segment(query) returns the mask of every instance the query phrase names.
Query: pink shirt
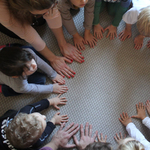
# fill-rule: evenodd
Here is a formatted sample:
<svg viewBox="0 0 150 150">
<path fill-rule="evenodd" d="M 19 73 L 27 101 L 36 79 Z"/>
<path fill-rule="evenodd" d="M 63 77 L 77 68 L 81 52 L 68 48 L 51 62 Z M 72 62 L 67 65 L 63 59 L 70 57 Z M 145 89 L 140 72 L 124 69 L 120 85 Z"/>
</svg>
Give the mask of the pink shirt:
<svg viewBox="0 0 150 150">
<path fill-rule="evenodd" d="M 42 39 L 34 28 L 29 24 L 29 25 L 27 24 L 23 26 L 21 24 L 16 18 L 11 15 L 10 14 L 8 8 L 5 3 L 6 0 L 0 0 L 0 23 L 7 28 L 16 34 L 21 38 L 25 40 L 25 41 L 29 43 L 38 51 L 40 51 L 44 49 L 46 45 L 46 44 Z M 53 8 L 53 13 L 50 8 L 49 10 L 49 14 L 44 15 L 43 17 L 46 21 L 47 22 L 49 27 L 52 29 L 56 28 L 60 28 L 62 26 L 62 22 L 61 18 L 60 13 L 57 8 Z"/>
</svg>

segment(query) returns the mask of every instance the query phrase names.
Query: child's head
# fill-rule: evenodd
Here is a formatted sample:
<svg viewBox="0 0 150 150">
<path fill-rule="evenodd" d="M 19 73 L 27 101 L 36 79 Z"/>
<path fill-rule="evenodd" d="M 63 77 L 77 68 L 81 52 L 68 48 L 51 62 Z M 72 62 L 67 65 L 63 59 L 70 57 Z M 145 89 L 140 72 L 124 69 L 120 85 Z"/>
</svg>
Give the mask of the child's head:
<svg viewBox="0 0 150 150">
<path fill-rule="evenodd" d="M 13 120 L 9 123 L 8 127 L 6 127 L 6 137 L 13 146 L 17 148 L 27 148 L 31 146 L 40 138 L 42 134 L 45 129 L 46 125 L 46 118 L 45 116 L 40 114 L 41 113 L 34 113 L 30 114 L 20 113 L 16 116 L 15 116 Z"/>
<path fill-rule="evenodd" d="M 141 12 L 138 17 L 137 26 L 137 28 L 141 35 L 150 37 L 150 6 L 149 6 L 145 8 L 141 11 Z"/>
<path fill-rule="evenodd" d="M 13 77 L 17 77 L 21 76 L 30 75 L 34 73 L 37 69 L 37 65 L 31 53 L 21 48 L 17 47 L 4 47 L 0 52 L 0 71 L 6 75 L 9 76 Z"/>
<path fill-rule="evenodd" d="M 93 143 L 88 145 L 84 150 L 111 150 L 110 143 L 99 142 L 95 142 Z"/>
<path fill-rule="evenodd" d="M 145 150 L 143 145 L 138 141 L 134 140 L 136 139 L 130 138 L 126 138 L 122 140 L 119 144 L 118 150 Z"/>
<path fill-rule="evenodd" d="M 71 3 L 77 7 L 81 8 L 85 6 L 88 1 L 89 0 L 70 0 Z"/>
</svg>

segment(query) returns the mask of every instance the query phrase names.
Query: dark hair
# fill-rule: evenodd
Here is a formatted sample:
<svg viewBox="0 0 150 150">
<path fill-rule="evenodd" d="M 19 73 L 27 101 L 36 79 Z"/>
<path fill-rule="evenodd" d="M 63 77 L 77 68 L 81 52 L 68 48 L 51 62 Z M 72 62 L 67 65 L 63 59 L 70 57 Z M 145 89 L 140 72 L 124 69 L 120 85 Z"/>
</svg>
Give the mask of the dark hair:
<svg viewBox="0 0 150 150">
<path fill-rule="evenodd" d="M 25 68 L 28 68 L 29 69 L 27 65 L 26 64 L 27 62 L 33 60 L 31 59 L 35 59 L 34 58 L 31 53 L 19 47 L 6 47 L 1 50 L 0 51 L 0 71 L 6 75 L 9 76 L 22 76 L 22 72 L 23 73 Z"/>
<path fill-rule="evenodd" d="M 99 142 L 95 142 L 93 143 L 88 145 L 84 150 L 111 150 L 111 148 L 110 145 L 109 147 L 110 143 Z"/>
</svg>

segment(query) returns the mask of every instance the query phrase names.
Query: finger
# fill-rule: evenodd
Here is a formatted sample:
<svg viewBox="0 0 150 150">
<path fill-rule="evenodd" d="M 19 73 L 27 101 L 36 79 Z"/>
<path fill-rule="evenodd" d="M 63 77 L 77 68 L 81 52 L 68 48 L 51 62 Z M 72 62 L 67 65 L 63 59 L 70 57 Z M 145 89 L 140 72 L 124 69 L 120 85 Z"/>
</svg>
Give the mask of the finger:
<svg viewBox="0 0 150 150">
<path fill-rule="evenodd" d="M 138 116 L 137 115 L 133 115 L 133 116 L 130 117 L 132 118 L 138 118 Z"/>
<path fill-rule="evenodd" d="M 101 142 L 101 140 L 99 136 L 99 134 L 97 137 L 99 142 Z"/>
<path fill-rule="evenodd" d="M 119 141 L 120 138 L 118 134 L 116 132 L 116 137 Z"/>
<path fill-rule="evenodd" d="M 107 140 L 107 135 L 105 135 L 105 143 Z"/>
<path fill-rule="evenodd" d="M 63 148 L 73 148 L 77 146 L 74 144 L 68 144 Z"/>
<path fill-rule="evenodd" d="M 85 136 L 88 136 L 88 129 L 89 123 L 86 123 L 85 130 Z"/>
<path fill-rule="evenodd" d="M 65 127 L 65 123 L 61 124 L 61 125 L 59 129 L 59 131 L 63 129 Z"/>
<path fill-rule="evenodd" d="M 93 136 L 92 135 L 92 125 L 90 125 L 89 128 L 89 137 Z"/>
<path fill-rule="evenodd" d="M 55 108 L 59 110 L 61 109 L 56 105 L 54 105 Z"/>
<path fill-rule="evenodd" d="M 121 140 L 123 137 L 121 132 L 119 133 L 120 135 Z"/>
<path fill-rule="evenodd" d="M 71 123 L 71 124 L 67 126 L 64 130 L 64 131 L 68 131 L 74 124 L 75 123 Z"/>
<path fill-rule="evenodd" d="M 94 142 L 98 134 L 98 131 L 96 131 L 93 137 L 94 140 Z"/>
<path fill-rule="evenodd" d="M 74 132 L 74 130 L 78 128 L 79 130 L 78 124 L 75 124 L 74 126 L 70 128 L 67 132 L 70 133 Z"/>
<path fill-rule="evenodd" d="M 76 126 L 76 128 L 73 128 L 75 129 L 70 132 L 70 137 L 77 133 L 79 130 L 79 126 Z"/>
<path fill-rule="evenodd" d="M 59 98 L 62 94 L 59 94 L 57 97 Z"/>
<path fill-rule="evenodd" d="M 77 146 L 79 145 L 79 142 L 76 136 L 74 135 L 73 137 L 74 141 Z"/>
<path fill-rule="evenodd" d="M 101 132 L 100 136 L 101 134 L 101 139 L 103 142 L 103 134 Z"/>
<path fill-rule="evenodd" d="M 82 138 L 84 135 L 83 125 L 81 123 L 80 128 L 80 132 Z"/>
<path fill-rule="evenodd" d="M 64 78 L 65 77 L 61 71 L 58 71 L 58 75 L 59 74 Z"/>
</svg>

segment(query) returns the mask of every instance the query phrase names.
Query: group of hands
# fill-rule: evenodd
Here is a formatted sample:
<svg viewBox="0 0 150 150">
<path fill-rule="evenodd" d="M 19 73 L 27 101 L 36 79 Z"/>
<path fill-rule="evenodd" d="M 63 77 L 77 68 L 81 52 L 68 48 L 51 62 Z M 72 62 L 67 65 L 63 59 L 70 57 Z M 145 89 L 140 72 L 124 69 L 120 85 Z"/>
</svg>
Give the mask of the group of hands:
<svg viewBox="0 0 150 150">
<path fill-rule="evenodd" d="M 71 148 L 76 147 L 80 150 L 82 150 L 88 145 L 94 142 L 103 142 L 105 143 L 107 139 L 107 135 L 106 134 L 104 138 L 103 136 L 102 132 L 99 137 L 98 132 L 98 131 L 95 132 L 93 136 L 92 135 L 92 125 L 89 125 L 89 123 L 86 123 L 84 131 L 82 123 L 80 126 L 77 124 L 72 123 L 69 125 L 63 130 L 64 126 L 65 128 L 65 123 L 68 122 L 68 116 L 66 115 L 60 115 L 60 112 L 57 112 L 52 119 L 52 120 L 56 120 L 54 122 L 52 121 L 54 124 L 58 124 L 62 126 L 60 128 L 57 132 L 53 137 L 51 142 L 53 142 L 58 146 L 56 147 Z M 137 114 L 130 117 L 129 116 L 128 114 L 124 112 L 121 114 L 120 115 L 119 121 L 125 126 L 126 126 L 133 121 L 132 120 L 131 118 L 137 118 L 143 120 L 145 117 L 146 119 L 146 108 L 148 113 L 150 116 L 150 102 L 148 99 L 145 106 L 143 103 L 136 104 L 136 106 Z M 60 105 L 65 105 L 67 101 L 65 97 L 60 98 L 61 94 L 56 97 L 48 100 L 50 104 L 50 106 L 54 106 L 57 110 L 61 109 L 57 106 Z M 117 134 L 116 132 L 116 134 L 114 137 L 114 138 L 118 144 L 127 136 L 123 136 L 122 133 Z M 75 135 L 78 131 L 79 131 L 79 127 L 80 129 L 80 139 L 79 141 Z M 69 141 L 72 136 L 75 144 L 68 144 L 68 140 Z M 97 141 L 96 139 L 97 137 Z"/>
<path fill-rule="evenodd" d="M 107 29 L 108 31 L 106 38 L 110 37 L 110 40 L 113 40 L 116 36 L 117 38 L 117 27 L 116 27 L 112 25 L 109 26 L 104 29 L 99 23 L 98 25 L 94 25 L 94 36 L 90 31 L 90 30 L 85 29 L 84 36 L 84 37 L 81 36 L 77 33 L 73 35 L 74 46 L 69 43 L 65 42 L 64 41 L 63 45 L 59 45 L 61 52 L 64 57 L 62 57 L 56 56 L 54 61 L 52 62 L 51 63 L 52 67 L 62 76 L 65 77 L 65 76 L 69 78 L 74 77 L 75 73 L 66 63 L 72 63 L 73 61 L 74 60 L 80 63 L 82 63 L 84 62 L 84 58 L 82 55 L 81 50 L 85 50 L 85 45 L 89 45 L 92 49 L 97 43 L 97 39 L 101 39 L 103 38 L 103 34 Z M 128 38 L 130 38 L 132 33 L 131 30 L 131 25 L 126 25 L 126 28 L 119 34 L 119 38 L 122 42 L 123 41 Z M 134 41 L 135 46 L 134 47 L 135 49 L 139 49 L 141 48 L 143 44 L 143 40 L 145 36 L 140 35 L 136 37 Z M 150 48 L 150 40 L 147 45 L 148 48 Z"/>
</svg>

